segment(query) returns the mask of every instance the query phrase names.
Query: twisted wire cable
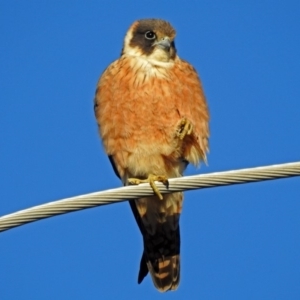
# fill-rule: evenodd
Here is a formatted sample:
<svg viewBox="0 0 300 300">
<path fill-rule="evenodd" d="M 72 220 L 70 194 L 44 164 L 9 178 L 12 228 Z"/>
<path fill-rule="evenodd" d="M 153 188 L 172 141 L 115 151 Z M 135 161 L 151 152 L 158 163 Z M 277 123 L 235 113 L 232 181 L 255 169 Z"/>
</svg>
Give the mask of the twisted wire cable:
<svg viewBox="0 0 300 300">
<path fill-rule="evenodd" d="M 145 183 L 137 186 L 129 186 L 72 197 L 36 206 L 0 217 L 0 231 L 4 231 L 21 225 L 50 217 L 70 212 L 84 209 L 138 198 L 153 195 L 153 191 L 149 184 Z M 289 163 L 260 167 L 212 173 L 193 176 L 187 176 L 179 178 L 175 178 L 169 179 L 169 183 L 168 188 L 159 182 L 155 182 L 162 194 L 181 191 L 214 187 L 228 185 L 246 183 L 276 179 L 296 176 L 300 176 L 300 162 Z"/>
</svg>

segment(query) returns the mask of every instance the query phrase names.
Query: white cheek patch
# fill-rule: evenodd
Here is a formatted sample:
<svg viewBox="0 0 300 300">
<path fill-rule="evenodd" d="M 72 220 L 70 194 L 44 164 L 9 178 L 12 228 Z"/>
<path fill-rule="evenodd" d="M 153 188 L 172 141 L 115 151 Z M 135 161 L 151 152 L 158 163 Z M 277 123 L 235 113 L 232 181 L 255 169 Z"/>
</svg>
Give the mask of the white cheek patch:
<svg viewBox="0 0 300 300">
<path fill-rule="evenodd" d="M 127 52 L 128 48 L 130 48 L 129 46 L 131 39 L 132 41 L 133 35 L 131 30 L 129 30 L 126 35 L 124 41 L 124 52 Z"/>
<path fill-rule="evenodd" d="M 129 47 L 125 47 L 124 49 L 124 53 L 127 55 L 135 57 L 143 57 L 142 51 L 138 48 L 134 47 L 136 48 Z"/>
</svg>

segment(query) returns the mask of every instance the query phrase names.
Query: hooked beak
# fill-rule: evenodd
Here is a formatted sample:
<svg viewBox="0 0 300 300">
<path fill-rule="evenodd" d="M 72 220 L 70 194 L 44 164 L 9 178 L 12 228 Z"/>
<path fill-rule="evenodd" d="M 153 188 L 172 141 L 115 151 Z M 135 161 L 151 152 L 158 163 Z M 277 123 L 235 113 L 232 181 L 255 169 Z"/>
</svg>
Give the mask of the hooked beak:
<svg viewBox="0 0 300 300">
<path fill-rule="evenodd" d="M 171 42 L 169 38 L 167 37 L 162 38 L 160 41 L 159 41 L 155 43 L 154 42 L 154 46 L 157 46 L 162 49 L 166 51 L 169 51 L 171 46 Z"/>
</svg>

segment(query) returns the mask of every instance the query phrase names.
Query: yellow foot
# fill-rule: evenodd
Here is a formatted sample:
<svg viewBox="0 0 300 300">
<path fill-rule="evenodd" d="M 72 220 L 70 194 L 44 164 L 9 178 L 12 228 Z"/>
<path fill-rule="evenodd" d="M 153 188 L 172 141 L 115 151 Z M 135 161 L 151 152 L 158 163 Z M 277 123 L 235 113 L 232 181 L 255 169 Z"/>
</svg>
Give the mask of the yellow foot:
<svg viewBox="0 0 300 300">
<path fill-rule="evenodd" d="M 153 190 L 153 192 L 157 195 L 160 200 L 163 200 L 163 197 L 155 183 L 155 181 L 157 181 L 161 182 L 166 185 L 168 185 L 168 179 L 166 176 L 162 175 L 159 176 L 157 175 L 150 174 L 147 179 L 129 178 L 128 181 L 131 184 L 137 185 L 143 183 L 149 183 Z"/>
<path fill-rule="evenodd" d="M 176 134 L 182 141 L 186 135 L 190 135 L 191 134 L 193 130 L 193 126 L 191 122 L 187 119 L 185 117 L 181 119 L 178 124 Z"/>
</svg>

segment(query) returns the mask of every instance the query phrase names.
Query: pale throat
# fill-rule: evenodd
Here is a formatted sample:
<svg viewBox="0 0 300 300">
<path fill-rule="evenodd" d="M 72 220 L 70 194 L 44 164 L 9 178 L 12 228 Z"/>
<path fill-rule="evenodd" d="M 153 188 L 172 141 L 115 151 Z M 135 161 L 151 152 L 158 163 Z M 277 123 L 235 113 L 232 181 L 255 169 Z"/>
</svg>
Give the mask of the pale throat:
<svg viewBox="0 0 300 300">
<path fill-rule="evenodd" d="M 174 60 L 170 58 L 170 54 L 162 49 L 158 48 L 153 51 L 150 55 L 143 54 L 139 48 L 135 47 L 127 47 L 124 52 L 125 55 L 131 57 L 131 66 L 137 73 L 141 72 L 151 77 L 153 76 L 166 78 L 168 70 L 174 66 Z"/>
</svg>

